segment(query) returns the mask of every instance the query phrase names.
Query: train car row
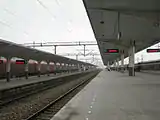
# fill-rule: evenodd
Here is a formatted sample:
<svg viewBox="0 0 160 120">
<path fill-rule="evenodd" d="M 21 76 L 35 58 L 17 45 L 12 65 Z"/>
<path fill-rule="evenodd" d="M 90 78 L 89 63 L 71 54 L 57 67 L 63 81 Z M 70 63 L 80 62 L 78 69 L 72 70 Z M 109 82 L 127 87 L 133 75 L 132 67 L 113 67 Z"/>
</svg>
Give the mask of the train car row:
<svg viewBox="0 0 160 120">
<path fill-rule="evenodd" d="M 160 60 L 155 60 L 157 61 L 149 61 L 135 64 L 135 71 L 147 70 L 151 70 L 158 71 L 160 70 Z"/>
<path fill-rule="evenodd" d="M 57 64 L 51 63 L 48 65 L 48 64 L 44 62 L 41 62 L 40 67 L 40 74 L 45 74 L 52 73 L 56 74 L 57 73 L 67 72 L 78 71 L 78 68 L 75 66 L 68 65 L 56 63 Z M 10 61 L 11 65 L 10 74 L 11 78 L 14 77 L 20 77 L 25 75 L 25 69 L 26 63 L 24 63 L 18 60 L 12 60 Z M 28 61 L 28 75 L 32 76 L 33 75 L 37 75 L 39 71 L 38 72 L 38 67 L 39 67 L 37 62 L 35 61 Z M 2 60 L 1 58 L 0 63 L 0 79 L 5 78 L 6 76 L 6 60 Z"/>
<path fill-rule="evenodd" d="M 140 72 L 142 70 L 149 70 L 160 71 L 160 60 L 156 60 L 154 61 L 148 61 L 135 64 L 135 71 Z M 124 69 L 126 69 L 127 71 L 128 67 L 128 64 L 126 64 L 125 66 L 124 64 Z M 116 70 L 119 68 L 111 67 L 112 70 Z"/>
</svg>

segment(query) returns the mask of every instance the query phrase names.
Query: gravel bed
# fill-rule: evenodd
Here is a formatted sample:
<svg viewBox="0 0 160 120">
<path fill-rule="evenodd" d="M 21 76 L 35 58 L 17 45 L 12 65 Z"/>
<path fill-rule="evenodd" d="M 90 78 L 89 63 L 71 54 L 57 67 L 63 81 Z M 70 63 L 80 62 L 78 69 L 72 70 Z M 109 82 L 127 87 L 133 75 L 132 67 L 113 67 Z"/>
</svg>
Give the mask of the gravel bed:
<svg viewBox="0 0 160 120">
<path fill-rule="evenodd" d="M 57 98 L 59 96 L 67 91 L 74 86 L 78 84 L 82 81 L 83 77 L 82 78 L 75 80 L 69 82 L 63 85 L 58 86 L 48 90 L 43 91 L 43 92 L 32 95 L 14 102 L 7 105 L 0 109 L 0 120 L 22 120 L 26 118 L 30 115 L 34 113 L 36 111 L 40 109 L 46 105 L 50 102 Z"/>
</svg>

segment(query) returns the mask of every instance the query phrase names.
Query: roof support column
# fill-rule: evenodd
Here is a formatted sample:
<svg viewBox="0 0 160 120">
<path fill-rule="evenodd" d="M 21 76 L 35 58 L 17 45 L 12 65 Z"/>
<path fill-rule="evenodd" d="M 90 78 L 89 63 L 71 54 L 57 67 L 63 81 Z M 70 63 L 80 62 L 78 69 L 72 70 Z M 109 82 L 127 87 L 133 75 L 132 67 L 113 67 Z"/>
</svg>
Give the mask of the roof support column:
<svg viewBox="0 0 160 120">
<path fill-rule="evenodd" d="M 26 60 L 25 67 L 25 78 L 28 79 L 28 69 L 29 71 L 28 66 L 28 62 L 30 61 Z"/>
<path fill-rule="evenodd" d="M 116 60 L 114 60 L 114 69 L 116 72 Z"/>
<path fill-rule="evenodd" d="M 50 76 L 50 62 L 47 62 L 47 75 Z"/>
<path fill-rule="evenodd" d="M 124 73 L 124 50 L 122 50 L 121 55 L 121 72 Z"/>
<path fill-rule="evenodd" d="M 55 76 L 57 72 L 57 65 L 55 61 L 54 63 L 54 72 Z"/>
<path fill-rule="evenodd" d="M 80 71 L 80 67 L 78 63 L 77 65 L 77 67 L 78 73 Z"/>
<path fill-rule="evenodd" d="M 134 66 L 135 60 L 135 41 L 133 41 L 132 40 L 131 45 L 129 49 L 129 76 L 135 76 Z"/>
<path fill-rule="evenodd" d="M 60 63 L 60 70 L 59 68 L 60 72 L 58 73 L 62 74 L 62 63 Z"/>
<path fill-rule="evenodd" d="M 57 45 L 54 45 L 55 50 L 54 48 L 55 51 L 54 51 L 56 55 L 57 51 Z"/>
<path fill-rule="evenodd" d="M 10 77 L 11 65 L 11 58 L 8 57 L 7 59 L 6 66 L 6 79 L 8 83 L 10 81 Z"/>
<path fill-rule="evenodd" d="M 68 62 L 67 70 L 69 74 L 70 72 L 70 64 Z"/>
<path fill-rule="evenodd" d="M 117 58 L 117 71 L 119 71 L 119 58 Z"/>
<path fill-rule="evenodd" d="M 107 64 L 107 68 L 109 72 L 110 70 L 110 65 L 108 60 Z"/>
<path fill-rule="evenodd" d="M 86 70 L 86 66 L 84 65 L 83 67 L 83 71 L 85 71 Z"/>
<path fill-rule="evenodd" d="M 38 62 L 37 71 L 38 69 L 38 77 L 40 77 L 41 73 L 41 62 Z"/>
<path fill-rule="evenodd" d="M 66 62 L 65 66 L 65 70 L 67 74 L 68 72 L 68 64 Z"/>
<path fill-rule="evenodd" d="M 67 62 L 65 65 L 65 70 L 67 74 L 68 70 L 67 72 L 68 65 Z"/>
<path fill-rule="evenodd" d="M 66 72 L 66 63 L 64 63 L 64 67 L 63 70 L 65 74 Z"/>
</svg>

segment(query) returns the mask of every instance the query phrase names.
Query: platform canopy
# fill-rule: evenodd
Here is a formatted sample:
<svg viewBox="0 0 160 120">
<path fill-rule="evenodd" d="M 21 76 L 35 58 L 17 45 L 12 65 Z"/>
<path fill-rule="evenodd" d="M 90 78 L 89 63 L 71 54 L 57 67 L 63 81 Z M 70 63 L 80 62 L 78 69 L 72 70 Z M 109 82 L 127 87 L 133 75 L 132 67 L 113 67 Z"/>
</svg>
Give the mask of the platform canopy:
<svg viewBox="0 0 160 120">
<path fill-rule="evenodd" d="M 21 58 L 28 60 L 30 59 L 38 61 L 42 61 L 58 63 L 73 64 L 77 65 L 77 64 L 81 65 L 94 66 L 93 64 L 87 63 L 80 61 L 79 61 L 72 59 L 57 55 L 55 55 L 51 53 L 46 52 L 34 49 L 20 45 L 0 39 L 0 56 L 2 56 L 6 58 L 18 57 Z"/>
<path fill-rule="evenodd" d="M 107 49 L 115 49 L 124 50 L 125 55 L 127 58 L 128 54 L 128 50 L 130 46 L 131 42 L 135 41 L 136 48 L 136 52 L 140 51 L 141 50 L 159 42 L 160 40 L 160 0 L 83 0 L 84 4 L 94 32 L 100 51 L 104 63 L 106 66 L 108 61 L 113 62 L 115 59 L 120 58 L 120 54 L 117 54 L 105 53 L 106 48 Z"/>
</svg>

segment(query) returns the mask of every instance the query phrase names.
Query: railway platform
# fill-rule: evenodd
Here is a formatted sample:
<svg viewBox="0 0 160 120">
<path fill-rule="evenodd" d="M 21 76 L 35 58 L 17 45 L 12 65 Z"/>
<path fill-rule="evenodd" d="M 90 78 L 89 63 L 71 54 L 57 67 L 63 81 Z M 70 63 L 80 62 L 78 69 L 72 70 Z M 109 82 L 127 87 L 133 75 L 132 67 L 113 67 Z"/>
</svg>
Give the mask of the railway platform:
<svg viewBox="0 0 160 120">
<path fill-rule="evenodd" d="M 27 79 L 24 78 L 26 77 L 16 78 L 12 78 L 10 82 L 6 82 L 6 81 L 5 79 L 1 79 L 0 82 L 0 91 L 6 89 L 8 89 L 24 85 L 36 83 L 44 81 L 51 80 L 51 79 L 70 75 L 77 73 L 79 72 L 74 72 L 76 73 L 65 73 L 59 74 L 61 73 L 54 75 L 56 74 L 50 74 L 50 76 L 46 75 L 41 75 L 41 77 L 35 76 L 31 76 Z"/>
<path fill-rule="evenodd" d="M 113 71 L 109 72 L 110 71 L 103 70 L 80 92 L 65 105 L 51 120 L 159 120 L 160 116 L 160 93 L 159 95 L 160 89 L 160 82 L 159 75 L 150 74 L 144 73 L 136 73 L 136 76 L 131 76 L 129 77 L 127 73 L 121 73 Z"/>
</svg>

